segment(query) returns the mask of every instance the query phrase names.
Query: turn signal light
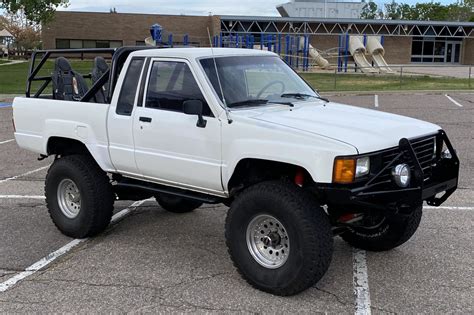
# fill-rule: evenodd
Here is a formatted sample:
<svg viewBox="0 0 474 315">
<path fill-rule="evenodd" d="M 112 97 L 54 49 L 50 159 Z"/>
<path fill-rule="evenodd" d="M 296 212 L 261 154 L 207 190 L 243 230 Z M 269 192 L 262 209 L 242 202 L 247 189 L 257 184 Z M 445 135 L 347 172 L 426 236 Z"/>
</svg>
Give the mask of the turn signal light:
<svg viewBox="0 0 474 315">
<path fill-rule="evenodd" d="M 354 159 L 344 159 L 340 158 L 342 159 L 336 159 L 334 165 L 333 178 L 333 182 L 335 183 L 346 184 L 354 182 L 356 165 L 356 160 Z"/>
</svg>

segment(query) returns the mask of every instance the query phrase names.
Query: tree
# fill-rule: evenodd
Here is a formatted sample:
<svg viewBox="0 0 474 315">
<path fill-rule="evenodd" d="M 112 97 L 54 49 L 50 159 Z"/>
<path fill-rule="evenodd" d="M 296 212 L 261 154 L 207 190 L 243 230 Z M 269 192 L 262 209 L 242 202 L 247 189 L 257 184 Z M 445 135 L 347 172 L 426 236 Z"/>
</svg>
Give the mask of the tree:
<svg viewBox="0 0 474 315">
<path fill-rule="evenodd" d="M 412 20 L 416 19 L 415 16 L 416 15 L 413 10 L 413 8 L 409 5 L 404 3 L 399 5 L 399 10 L 398 10 L 400 17 L 400 19 L 407 20 Z"/>
<path fill-rule="evenodd" d="M 467 21 L 474 17 L 473 8 L 474 0 L 465 0 L 464 2 L 460 1 L 449 5 L 444 5 L 439 2 L 419 2 L 414 5 L 411 5 L 403 3 L 398 3 L 392 0 L 391 2 L 384 4 L 384 9 L 381 18 L 388 19 L 419 20 L 457 21 Z"/>
<path fill-rule="evenodd" d="M 393 1 L 391 3 L 387 3 L 383 6 L 385 6 L 385 18 L 388 19 L 397 20 L 401 18 L 400 7 L 400 6 L 397 2 Z"/>
<path fill-rule="evenodd" d="M 7 29 L 12 35 L 14 39 L 14 41 L 11 47 L 18 53 L 21 55 L 29 51 L 40 47 L 41 43 L 40 29 L 38 25 L 28 22 L 25 13 L 24 15 L 21 10 L 17 13 L 13 14 L 7 14 L 0 18 L 0 29 L 3 28 Z"/>
<path fill-rule="evenodd" d="M 363 19 L 375 19 L 377 18 L 377 14 L 378 8 L 377 4 L 372 1 L 369 1 L 369 2 L 365 4 L 362 10 L 360 18 Z"/>
<path fill-rule="evenodd" d="M 55 10 L 59 7 L 68 5 L 69 0 L 0 0 L 0 8 L 4 9 L 8 12 L 14 14 L 22 10 L 28 21 L 38 24 L 45 23 L 49 21 L 53 18 Z"/>
</svg>

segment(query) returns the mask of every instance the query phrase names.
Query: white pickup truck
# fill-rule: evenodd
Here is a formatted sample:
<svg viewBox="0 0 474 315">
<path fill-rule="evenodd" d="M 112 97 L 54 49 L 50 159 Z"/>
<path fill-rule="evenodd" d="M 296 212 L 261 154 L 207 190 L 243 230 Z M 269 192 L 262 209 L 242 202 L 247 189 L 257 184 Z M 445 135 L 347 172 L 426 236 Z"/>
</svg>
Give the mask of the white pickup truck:
<svg viewBox="0 0 474 315">
<path fill-rule="evenodd" d="M 223 203 L 229 206 L 225 229 L 225 235 L 230 256 L 242 276 L 254 287 L 278 295 L 293 295 L 317 283 L 329 268 L 333 250 L 333 236 L 338 235 L 355 247 L 373 251 L 391 250 L 409 240 L 421 221 L 423 200 L 437 207 L 456 190 L 458 182 L 459 159 L 444 131 L 434 124 L 396 115 L 334 103 L 324 99 L 276 55 L 270 52 L 241 49 L 178 48 L 157 49 L 121 48 L 116 50 L 76 50 L 39 51 L 33 55 L 26 96 L 14 99 L 13 110 L 16 141 L 20 147 L 38 153 L 41 159 L 55 157 L 46 178 L 45 190 L 47 205 L 53 221 L 64 234 L 78 238 L 96 235 L 106 228 L 112 216 L 114 199 L 139 200 L 154 197 L 163 209 L 177 213 L 191 212 L 205 203 Z M 73 70 L 65 57 L 75 53 L 102 55 L 108 53 L 112 56 L 110 67 L 100 56 L 95 59 L 92 75 L 84 76 Z M 52 56 L 57 56 L 52 76 L 39 76 L 40 70 Z M 47 88 L 52 81 L 52 95 L 47 95 Z M 88 88 L 87 78 L 92 78 L 92 87 Z"/>
</svg>

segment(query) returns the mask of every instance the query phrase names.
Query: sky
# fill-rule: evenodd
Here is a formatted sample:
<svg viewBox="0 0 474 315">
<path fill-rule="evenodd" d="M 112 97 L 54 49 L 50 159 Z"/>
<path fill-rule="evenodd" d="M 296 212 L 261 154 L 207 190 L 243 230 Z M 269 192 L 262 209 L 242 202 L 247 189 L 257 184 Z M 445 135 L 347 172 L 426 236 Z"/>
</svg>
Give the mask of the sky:
<svg viewBox="0 0 474 315">
<path fill-rule="evenodd" d="M 118 13 L 145 13 L 168 14 L 207 15 L 211 12 L 215 15 L 236 15 L 279 16 L 275 6 L 291 1 L 279 0 L 214 0 L 123 0 L 69 0 L 69 7 L 61 10 L 76 11 L 87 11 L 108 12 L 110 8 L 115 7 Z M 426 1 L 402 0 L 396 1 L 411 4 Z M 448 0 L 435 0 L 444 4 L 456 2 Z M 376 0 L 375 2 L 380 5 L 391 0 L 384 1 L 382 0 Z"/>
</svg>

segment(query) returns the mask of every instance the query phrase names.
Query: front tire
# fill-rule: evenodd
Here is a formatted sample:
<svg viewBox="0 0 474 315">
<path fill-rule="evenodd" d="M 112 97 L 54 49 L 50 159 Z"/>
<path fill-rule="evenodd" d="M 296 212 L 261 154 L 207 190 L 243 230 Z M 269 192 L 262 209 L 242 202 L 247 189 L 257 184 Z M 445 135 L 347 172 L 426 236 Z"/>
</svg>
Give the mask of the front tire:
<svg viewBox="0 0 474 315">
<path fill-rule="evenodd" d="M 225 234 L 229 253 L 236 267 L 244 279 L 254 287 L 263 291 L 282 296 L 294 295 L 310 287 L 319 281 L 326 272 L 331 262 L 333 249 L 333 237 L 328 217 L 322 208 L 305 191 L 291 183 L 274 181 L 260 183 L 248 188 L 242 192 L 232 204 L 227 215 Z"/>
<path fill-rule="evenodd" d="M 382 217 L 380 217 L 380 221 L 371 228 L 363 227 L 352 227 L 341 235 L 344 240 L 352 246 L 365 250 L 377 252 L 390 250 L 399 246 L 405 243 L 414 235 L 420 224 L 422 216 L 422 206 L 420 205 L 414 209 L 411 215 L 407 218 L 393 219 Z"/>
<path fill-rule="evenodd" d="M 114 196 L 108 176 L 100 168 L 89 156 L 81 155 L 71 155 L 56 159 L 49 169 L 46 177 L 45 188 L 46 202 L 51 218 L 58 229 L 64 234 L 70 237 L 77 238 L 83 238 L 96 235 L 104 230 L 110 222 L 113 211 Z"/>
</svg>

